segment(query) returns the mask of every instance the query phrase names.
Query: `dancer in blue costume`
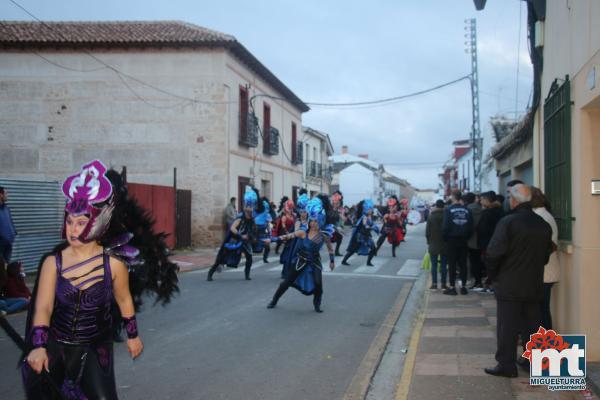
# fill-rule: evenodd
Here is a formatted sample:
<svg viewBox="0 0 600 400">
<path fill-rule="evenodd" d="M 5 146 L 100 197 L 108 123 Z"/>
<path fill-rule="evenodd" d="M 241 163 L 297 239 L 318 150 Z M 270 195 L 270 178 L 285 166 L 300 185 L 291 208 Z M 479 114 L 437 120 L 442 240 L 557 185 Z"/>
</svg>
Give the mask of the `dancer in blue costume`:
<svg viewBox="0 0 600 400">
<path fill-rule="evenodd" d="M 254 253 L 259 253 L 263 252 L 263 259 L 264 263 L 268 263 L 268 258 L 270 251 L 270 245 L 271 229 L 270 225 L 272 221 L 270 210 L 269 201 L 267 197 L 262 197 L 259 202 L 258 202 L 254 219 L 258 236 L 258 240 L 252 244 Z"/>
<path fill-rule="evenodd" d="M 212 281 L 214 273 L 220 265 L 225 265 L 232 268 L 237 268 L 241 260 L 242 252 L 245 257 L 245 280 L 251 280 L 250 273 L 252 265 L 252 245 L 257 239 L 257 232 L 254 218 L 254 214 L 258 199 L 258 190 L 247 186 L 244 196 L 244 210 L 232 223 L 213 265 L 210 269 L 207 276 L 207 281 Z"/>
<path fill-rule="evenodd" d="M 296 239 L 298 244 L 295 254 L 293 254 L 294 262 L 287 271 L 286 278 L 279 286 L 267 308 L 274 308 L 282 295 L 283 295 L 291 285 L 305 295 L 313 295 L 313 304 L 315 312 L 322 313 L 321 304 L 323 291 L 321 258 L 319 252 L 325 243 L 329 254 L 329 269 L 333 271 L 335 267 L 334 256 L 334 250 L 331 242 L 332 226 L 326 224 L 326 210 L 329 206 L 329 202 L 326 196 L 319 196 L 310 200 L 306 206 L 309 222 L 307 230 L 301 229 L 289 234 L 273 239 L 280 240 L 289 240 Z"/>
<path fill-rule="evenodd" d="M 371 262 L 373 257 L 375 254 L 376 245 L 371 236 L 372 231 L 378 232 L 379 230 L 375 224 L 373 215 L 374 209 L 374 202 L 368 198 L 358 203 L 357 207 L 356 218 L 357 219 L 353 229 L 351 238 L 347 248 L 346 253 L 342 261 L 342 265 L 350 265 L 347 261 L 354 253 L 358 253 L 360 255 L 368 255 L 367 264 L 369 266 L 374 266 Z"/>
<path fill-rule="evenodd" d="M 280 261 L 283 265 L 281 278 L 285 279 L 288 270 L 295 260 L 294 256 L 297 252 L 299 243 L 299 239 L 285 240 L 285 245 L 280 257 Z M 297 218 L 295 222 L 295 226 L 293 232 L 300 230 L 308 230 L 308 215 L 306 209 L 309 199 L 306 194 L 303 194 L 298 197 L 296 206 L 297 212 Z"/>
</svg>

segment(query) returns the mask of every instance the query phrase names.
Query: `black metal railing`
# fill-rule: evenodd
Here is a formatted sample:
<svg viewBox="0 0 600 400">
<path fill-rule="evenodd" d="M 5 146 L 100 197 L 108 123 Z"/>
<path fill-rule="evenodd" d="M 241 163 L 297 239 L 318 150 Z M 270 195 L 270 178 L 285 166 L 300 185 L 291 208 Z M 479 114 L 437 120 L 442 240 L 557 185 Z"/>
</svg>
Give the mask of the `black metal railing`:
<svg viewBox="0 0 600 400">
<path fill-rule="evenodd" d="M 240 113 L 240 119 L 239 117 L 240 125 L 239 144 L 249 147 L 258 147 L 258 121 L 257 117 L 253 114 L 249 113 Z"/>
<path fill-rule="evenodd" d="M 297 141 L 299 142 L 296 142 L 296 150 L 292 161 L 294 165 L 298 165 L 303 163 L 303 144 L 301 141 Z"/>
<path fill-rule="evenodd" d="M 272 127 L 270 127 L 269 132 L 269 134 L 267 138 L 269 142 L 268 142 L 266 147 L 265 145 L 265 154 L 271 155 L 275 155 L 279 154 L 279 132 L 276 128 Z"/>
</svg>

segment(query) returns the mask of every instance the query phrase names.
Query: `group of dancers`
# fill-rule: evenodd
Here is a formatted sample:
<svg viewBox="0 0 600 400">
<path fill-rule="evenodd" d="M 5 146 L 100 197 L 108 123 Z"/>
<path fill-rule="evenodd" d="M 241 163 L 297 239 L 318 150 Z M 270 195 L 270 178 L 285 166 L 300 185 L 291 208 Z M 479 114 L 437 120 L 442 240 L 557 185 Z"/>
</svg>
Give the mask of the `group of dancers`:
<svg viewBox="0 0 600 400">
<path fill-rule="evenodd" d="M 214 273 L 224 266 L 238 269 L 243 254 L 245 258 L 245 280 L 251 280 L 250 275 L 253 259 L 253 253 L 263 253 L 263 262 L 269 263 L 270 243 L 276 243 L 276 254 L 283 245 L 279 260 L 282 265 L 281 282 L 268 306 L 274 308 L 280 298 L 289 287 L 294 287 L 307 296 L 313 295 L 313 305 L 316 312 L 322 312 L 321 305 L 323 289 L 320 251 L 325 244 L 329 255 L 329 270 L 335 269 L 335 256 L 341 256 L 339 250 L 344 237 L 343 228 L 349 218 L 343 205 L 343 194 L 337 190 L 331 197 L 321 194 L 309 198 L 305 189 L 300 192 L 296 204 L 286 197 L 281 199 L 278 216 L 271 231 L 270 228 L 272 220 L 269 208 L 269 200 L 265 197 L 260 197 L 258 190 L 252 187 L 247 187 L 244 195 L 243 210 L 231 224 L 212 267 L 208 270 L 207 281 L 213 281 Z M 396 258 L 396 248 L 404 241 L 408 213 L 407 200 L 399 201 L 395 195 L 389 197 L 385 211 L 381 216 L 372 200 L 366 198 L 357 204 L 352 231 L 342 265 L 350 265 L 347 260 L 354 254 L 367 255 L 367 266 L 374 266 L 372 261 L 387 238 L 392 247 L 392 255 Z M 376 222 L 377 217 L 381 217 L 383 223 L 380 229 Z M 373 239 L 372 232 L 378 234 L 377 241 Z"/>
<path fill-rule="evenodd" d="M 24 388 L 28 399 L 118 399 L 113 366 L 113 339 L 122 326 L 127 336 L 127 348 L 132 358 L 138 357 L 144 349 L 138 332 L 136 314 L 145 297 L 152 294 L 157 302 L 168 303 L 178 290 L 177 266 L 168 260 L 164 234 L 153 232 L 153 222 L 149 215 L 128 193 L 124 175 L 108 169 L 98 160 L 94 160 L 65 180 L 62 189 L 67 201 L 64 213 L 63 242 L 43 257 L 40 263 L 27 318 L 25 340 L 1 317 L 2 326 L 22 350 L 21 365 Z M 276 252 L 283 246 L 279 259 L 282 264 L 282 280 L 267 307 L 272 310 L 290 286 L 308 296 L 312 295 L 314 310 L 320 314 L 323 291 L 321 250 L 324 244 L 328 249 L 329 267 L 332 271 L 343 239 L 343 228 L 349 216 L 344 211 L 342 194 L 338 191 L 330 197 L 322 194 L 309 198 L 306 192 L 301 192 L 296 204 L 290 199 L 282 199 L 273 230 L 268 199 L 260 197 L 256 189 L 247 187 L 244 197 L 244 209 L 231 224 L 213 265 L 209 270 L 207 280 L 211 281 L 220 266 L 238 268 L 242 254 L 245 258 L 244 278 L 249 281 L 254 252 L 262 252 L 267 263 L 271 244 L 276 242 Z M 355 253 L 368 256 L 368 265 L 386 239 L 392 244 L 393 253 L 404 237 L 406 216 L 396 196 L 389 199 L 381 231 L 376 227 L 373 201 L 364 200 L 359 203 L 352 233 L 342 264 L 347 265 L 348 258 Z M 371 230 L 380 233 L 376 243 L 371 236 Z"/>
</svg>

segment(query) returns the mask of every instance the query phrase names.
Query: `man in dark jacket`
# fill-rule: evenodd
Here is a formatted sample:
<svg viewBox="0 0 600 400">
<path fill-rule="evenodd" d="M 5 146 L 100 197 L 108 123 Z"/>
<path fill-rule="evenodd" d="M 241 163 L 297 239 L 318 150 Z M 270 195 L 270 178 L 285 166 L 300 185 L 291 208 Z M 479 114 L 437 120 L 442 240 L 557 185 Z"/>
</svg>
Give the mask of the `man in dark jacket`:
<svg viewBox="0 0 600 400">
<path fill-rule="evenodd" d="M 503 205 L 497 201 L 497 196 L 494 191 L 490 191 L 481 194 L 481 204 L 483 208 L 479 222 L 476 227 L 478 246 L 481 252 L 482 261 L 485 258 L 486 250 L 494 232 L 497 224 L 504 215 Z M 482 291 L 491 291 L 488 278 L 486 279 Z M 487 276 L 484 264 L 482 262 L 482 278 Z"/>
<path fill-rule="evenodd" d="M 480 290 L 483 288 L 482 281 L 483 262 L 481 258 L 481 252 L 478 244 L 477 227 L 481 217 L 482 209 L 478 197 L 474 193 L 470 192 L 463 195 L 463 202 L 471 213 L 473 221 L 473 229 L 467 243 L 468 247 L 468 255 L 471 274 L 474 280 L 473 285 L 470 289 Z"/>
<path fill-rule="evenodd" d="M 442 228 L 443 224 L 443 214 L 445 205 L 443 200 L 437 200 L 435 206 L 431 211 L 427 220 L 426 227 L 426 236 L 431 263 L 432 283 L 431 289 L 437 289 L 437 270 L 438 258 L 440 262 L 441 279 L 442 289 L 447 289 L 446 282 L 446 258 L 445 245 Z"/>
<path fill-rule="evenodd" d="M 444 213 L 443 226 L 443 234 L 447 247 L 447 257 L 450 279 L 450 287 L 446 289 L 443 293 L 449 295 L 458 295 L 455 287 L 457 263 L 460 270 L 460 278 L 462 282 L 462 286 L 460 290 L 461 294 L 465 295 L 468 293 L 466 288 L 467 280 L 467 241 L 471 234 L 473 227 L 473 222 L 471 213 L 462 203 L 460 191 L 456 190 L 452 192 L 452 204 L 448 207 Z"/>
<path fill-rule="evenodd" d="M 517 184 L 510 189 L 510 205 L 512 212 L 499 221 L 487 249 L 485 258 L 488 276 L 493 281 L 497 303 L 497 351 L 495 357 L 498 363 L 495 368 L 485 368 L 486 373 L 497 376 L 517 377 L 516 358 L 516 350 L 519 333 L 524 345 L 529 341 L 529 336 L 536 331 L 541 321 L 540 306 L 544 296 L 543 278 L 544 268 L 552 251 L 551 228 L 544 220 L 532 211 L 530 203 L 531 192 L 528 186 Z"/>
</svg>

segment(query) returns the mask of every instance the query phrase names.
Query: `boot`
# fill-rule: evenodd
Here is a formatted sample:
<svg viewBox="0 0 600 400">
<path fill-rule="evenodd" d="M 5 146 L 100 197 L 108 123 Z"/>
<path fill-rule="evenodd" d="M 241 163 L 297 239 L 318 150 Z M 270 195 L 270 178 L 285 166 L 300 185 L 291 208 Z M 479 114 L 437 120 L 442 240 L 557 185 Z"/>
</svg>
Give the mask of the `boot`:
<svg viewBox="0 0 600 400">
<path fill-rule="evenodd" d="M 207 281 L 213 281 L 213 275 L 216 270 L 218 266 L 216 265 L 214 265 L 209 269 L 207 277 Z"/>
<path fill-rule="evenodd" d="M 376 251 L 371 251 L 368 256 L 367 261 L 367 266 L 374 266 L 371 262 L 376 253 Z"/>
<path fill-rule="evenodd" d="M 269 263 L 268 258 L 270 252 L 270 248 L 266 246 L 263 255 L 263 260 L 265 264 Z"/>
<path fill-rule="evenodd" d="M 395 257 L 396 257 L 396 246 L 392 246 L 392 256 Z"/>
<path fill-rule="evenodd" d="M 346 261 L 350 258 L 351 254 L 352 253 L 346 253 L 346 254 L 343 259 L 341 263 L 343 265 L 349 266 L 350 264 Z"/>
<path fill-rule="evenodd" d="M 339 250 L 341 246 L 342 242 L 341 240 L 336 243 L 335 254 L 335 256 L 343 256 L 340 252 Z"/>
<path fill-rule="evenodd" d="M 274 295 L 271 301 L 267 306 L 268 310 L 269 309 L 275 308 L 279 299 L 286 290 L 282 288 L 282 285 L 280 285 Z"/>
<path fill-rule="evenodd" d="M 323 311 L 320 307 L 321 303 L 321 297 L 320 295 L 314 297 L 313 302 L 315 312 L 320 313 L 324 312 Z"/>
<path fill-rule="evenodd" d="M 245 280 L 249 280 L 247 281 L 251 280 L 249 272 L 248 272 L 246 273 L 245 274 Z"/>
</svg>

